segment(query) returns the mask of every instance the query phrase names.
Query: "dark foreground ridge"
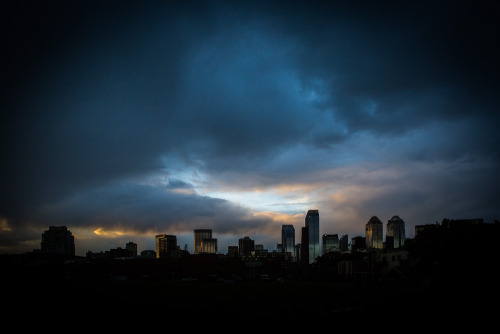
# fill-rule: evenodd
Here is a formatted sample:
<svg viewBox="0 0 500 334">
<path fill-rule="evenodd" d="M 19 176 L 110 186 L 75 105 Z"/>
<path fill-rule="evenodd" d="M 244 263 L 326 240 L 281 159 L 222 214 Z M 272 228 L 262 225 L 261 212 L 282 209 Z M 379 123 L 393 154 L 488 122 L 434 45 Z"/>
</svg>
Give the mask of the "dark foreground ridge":
<svg viewBox="0 0 500 334">
<path fill-rule="evenodd" d="M 499 289 L 493 280 L 458 280 L 452 283 L 436 278 L 426 282 L 366 282 L 314 280 L 265 281 L 197 280 L 193 279 L 175 280 L 121 279 L 89 280 L 55 278 L 52 269 L 50 274 L 44 273 L 44 277 L 36 276 L 9 285 L 9 291 L 16 291 L 3 300 L 4 305 L 9 305 L 9 311 L 21 312 L 45 319 L 76 317 L 85 319 L 97 317 L 105 321 L 122 321 L 130 317 L 134 319 L 162 319 L 173 323 L 182 319 L 213 321 L 217 319 L 238 319 L 246 321 L 266 320 L 275 321 L 293 320 L 297 323 L 327 321 L 348 317 L 359 319 L 394 317 L 417 321 L 443 321 L 450 318 L 445 315 L 466 316 L 467 321 L 486 318 L 490 320 L 494 310 L 491 303 Z"/>
</svg>

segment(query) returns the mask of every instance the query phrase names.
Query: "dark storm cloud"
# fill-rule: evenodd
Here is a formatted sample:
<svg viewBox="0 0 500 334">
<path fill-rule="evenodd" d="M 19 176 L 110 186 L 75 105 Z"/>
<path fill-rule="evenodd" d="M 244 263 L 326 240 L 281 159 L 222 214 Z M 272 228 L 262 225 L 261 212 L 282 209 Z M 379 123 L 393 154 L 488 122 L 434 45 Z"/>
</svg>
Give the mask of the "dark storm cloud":
<svg viewBox="0 0 500 334">
<path fill-rule="evenodd" d="M 477 133 L 459 148 L 466 155 L 480 150 L 496 156 L 499 141 L 490 125 L 498 122 L 498 47 L 496 43 L 498 8 L 491 2 L 467 3 L 452 3 L 438 2 L 413 4 L 396 2 L 344 4 L 292 2 L 282 6 L 273 4 L 249 6 L 249 16 L 237 16 L 237 23 L 225 21 L 224 29 L 204 40 L 190 65 L 186 81 L 190 89 L 184 89 L 182 113 L 181 122 L 198 141 L 190 149 L 191 153 L 200 155 L 206 167 L 216 171 L 227 168 L 239 167 L 262 168 L 261 161 L 268 161 L 282 148 L 305 142 L 320 148 L 330 148 L 364 132 L 396 139 L 439 122 L 449 131 L 450 122 L 471 123 L 464 133 Z M 452 132 L 443 132 L 439 137 L 454 136 Z M 235 158 L 243 159 L 234 165 Z M 492 134 L 485 137 L 481 132 Z"/>
<path fill-rule="evenodd" d="M 160 167 L 159 155 L 169 147 L 167 126 L 174 107 L 179 64 L 183 56 L 182 42 L 177 32 L 167 29 L 173 14 L 166 10 L 165 22 L 159 20 L 159 32 L 142 17 L 152 15 L 151 8 L 133 3 L 76 3 L 71 5 L 58 3 L 19 5 L 14 12 L 9 27 L 12 48 L 5 52 L 10 61 L 2 66 L 8 74 L 4 83 L 8 88 L 2 120 L 3 158 L 10 162 L 3 167 L 2 180 L 5 189 L 2 193 L 2 212 L 9 214 L 24 210 L 28 207 L 55 199 L 81 187 L 98 185 L 107 180 L 139 174 Z"/>
<path fill-rule="evenodd" d="M 275 58 L 279 45 L 273 46 L 260 25 L 254 30 L 251 22 L 229 18 L 209 5 L 207 12 L 181 4 L 160 5 L 160 15 L 147 6 L 142 7 L 133 2 L 127 5 L 118 4 L 63 6 L 21 6 L 9 25 L 14 53 L 5 68 L 11 87 L 5 101 L 6 112 L 3 116 L 4 157 L 9 163 L 2 174 L 3 193 L 2 210 L 8 217 L 30 207 L 62 197 L 78 188 L 98 185 L 109 179 L 119 179 L 156 170 L 162 166 L 159 157 L 167 151 L 190 161 L 203 159 L 208 166 L 213 156 L 215 166 L 224 166 L 235 154 L 244 158 L 264 155 L 276 146 L 296 141 L 300 120 L 289 112 L 295 107 L 279 81 L 287 79 L 285 70 L 276 74 L 273 69 L 282 63 L 284 55 Z M 23 17 L 25 10 L 31 15 Z M 14 20 L 25 18 L 21 23 Z"/>
<path fill-rule="evenodd" d="M 271 219 L 264 216 L 255 216 L 248 208 L 237 205 L 226 200 L 202 196 L 192 193 L 180 193 L 175 190 L 193 188 L 188 183 L 174 180 L 165 186 L 157 185 L 143 185 L 132 183 L 122 183 L 98 187 L 82 191 L 46 205 L 41 205 L 34 209 L 25 212 L 8 221 L 0 220 L 0 250 L 4 251 L 10 248 L 23 251 L 39 247 L 40 233 L 48 226 L 67 225 L 77 236 L 78 242 L 92 248 L 92 242 L 85 240 L 89 231 L 94 231 L 94 237 L 101 236 L 115 237 L 121 235 L 136 237 L 161 233 L 181 234 L 191 234 L 195 228 L 213 228 L 219 236 L 254 233 L 264 233 L 273 228 Z M 100 247 L 106 247 L 100 240 Z M 88 249 L 81 249 L 82 253 Z"/>
<path fill-rule="evenodd" d="M 170 189 L 184 189 L 192 187 L 184 182 L 173 181 L 166 186 L 150 185 L 141 185 L 130 183 L 115 184 L 106 187 L 96 188 L 68 197 L 63 201 L 40 207 L 35 216 L 46 224 L 70 224 L 76 228 L 83 226 L 101 227 L 107 229 L 120 229 L 138 232 L 150 231 L 158 233 L 166 228 L 177 233 L 188 233 L 197 228 L 214 228 L 216 223 L 218 233 L 241 232 L 251 229 L 255 230 L 264 229 L 269 224 L 271 220 L 254 217 L 248 209 L 234 204 L 226 200 L 202 196 L 192 193 L 185 194 L 176 192 Z"/>
<path fill-rule="evenodd" d="M 497 98 L 499 69 L 498 64 L 498 7 L 491 2 L 465 3 L 460 2 L 384 3 L 363 4 L 359 9 L 332 6 L 332 10 L 304 10 L 298 18 L 297 27 L 309 26 L 301 36 L 304 42 L 303 51 L 300 55 L 298 68 L 305 83 L 310 82 L 317 87 L 318 79 L 322 84 L 319 88 L 325 99 L 323 107 L 328 108 L 345 124 L 349 134 L 367 130 L 378 134 L 400 135 L 412 129 L 422 127 L 433 121 L 447 121 L 473 114 L 480 114 L 489 117 L 485 123 L 497 119 L 498 102 Z"/>
<path fill-rule="evenodd" d="M 51 215 L 62 224 L 65 219 L 82 225 L 99 220 L 110 227 L 128 224 L 137 230 L 184 223 L 191 228 L 192 217 L 203 217 L 207 223 L 218 221 L 223 231 L 229 231 L 230 221 L 249 221 L 250 211 L 227 201 L 198 195 L 195 187 L 174 172 L 191 168 L 206 173 L 206 177 L 250 187 L 301 181 L 315 182 L 316 172 L 361 161 L 373 162 L 405 160 L 422 162 L 446 160 L 452 165 L 471 158 L 488 165 L 491 172 L 498 163 L 498 65 L 498 8 L 494 2 L 298 2 L 134 2 L 84 2 L 40 4 L 24 2 L 3 13 L 2 110 L 0 129 L 2 165 L 1 174 L 0 214 L 9 224 L 48 223 Z M 161 171 L 169 180 L 165 187 L 140 186 L 133 181 Z M 475 179 L 460 173 L 464 186 Z M 167 210 L 173 210 L 180 219 L 170 220 Z M 269 221 L 257 221 L 255 226 L 265 226 Z M 226 219 L 219 213 L 223 211 L 231 212 Z"/>
<path fill-rule="evenodd" d="M 168 184 L 166 185 L 166 189 L 172 190 L 187 189 L 192 189 L 194 188 L 193 185 L 181 180 L 173 178 L 171 178 L 168 180 Z"/>
</svg>

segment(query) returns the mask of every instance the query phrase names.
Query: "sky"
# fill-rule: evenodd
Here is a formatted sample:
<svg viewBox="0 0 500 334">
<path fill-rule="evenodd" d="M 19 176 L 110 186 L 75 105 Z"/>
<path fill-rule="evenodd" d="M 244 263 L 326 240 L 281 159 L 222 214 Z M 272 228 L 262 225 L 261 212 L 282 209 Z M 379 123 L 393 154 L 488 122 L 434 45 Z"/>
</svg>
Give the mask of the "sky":
<svg viewBox="0 0 500 334">
<path fill-rule="evenodd" d="M 122 247 L 129 241 L 137 242 L 139 250 L 154 249 L 154 234 L 176 234 L 179 246 L 193 252 L 193 229 L 211 227 L 221 253 L 247 235 L 272 252 L 281 241 L 281 225 L 294 224 L 298 243 L 307 209 L 319 209 L 321 234 L 364 236 L 364 225 L 375 215 L 385 224 L 395 214 L 405 220 L 407 237 L 414 237 L 414 226 L 464 218 L 500 219 L 499 42 L 499 5 L 492 1 L 129 1 L 14 2 L 1 10 L 1 76 L 0 253 L 18 253 L 40 248 L 41 234 L 51 226 L 67 226 L 75 237 L 76 255 Z"/>
</svg>

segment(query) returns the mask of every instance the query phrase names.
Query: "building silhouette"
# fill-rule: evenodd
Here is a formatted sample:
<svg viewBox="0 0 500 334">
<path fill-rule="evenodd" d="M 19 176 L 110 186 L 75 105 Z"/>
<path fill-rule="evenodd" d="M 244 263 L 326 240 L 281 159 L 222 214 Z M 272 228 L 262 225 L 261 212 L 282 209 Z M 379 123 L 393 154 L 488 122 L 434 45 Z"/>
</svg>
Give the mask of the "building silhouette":
<svg viewBox="0 0 500 334">
<path fill-rule="evenodd" d="M 305 226 L 302 230 L 302 238 L 303 260 L 310 264 L 313 263 L 320 254 L 319 229 L 319 210 L 309 210 L 305 218 Z M 304 253 L 307 252 L 307 255 Z"/>
<path fill-rule="evenodd" d="M 129 250 L 125 248 L 117 247 L 118 248 L 113 248 L 108 251 L 105 251 L 103 255 L 102 254 L 103 258 L 113 259 L 128 258 L 132 257 L 132 255 Z"/>
<path fill-rule="evenodd" d="M 383 224 L 377 216 L 372 216 L 365 226 L 365 234 L 366 248 L 370 250 L 371 249 L 383 249 Z"/>
<path fill-rule="evenodd" d="M 303 244 L 299 243 L 297 245 L 296 243 L 295 250 L 296 260 L 297 262 L 301 262 L 302 252 L 302 245 Z"/>
<path fill-rule="evenodd" d="M 322 255 L 324 255 L 331 252 L 339 252 L 339 241 L 338 234 L 324 234 L 322 237 Z"/>
<path fill-rule="evenodd" d="M 255 245 L 254 240 L 253 240 L 247 236 L 243 237 L 245 238 L 240 238 L 239 241 L 239 253 L 240 257 L 249 257 L 255 249 Z"/>
<path fill-rule="evenodd" d="M 199 252 L 203 253 L 216 254 L 217 252 L 217 239 L 213 238 L 204 238 L 201 242 L 201 251 Z"/>
<path fill-rule="evenodd" d="M 156 250 L 156 257 L 159 258 L 166 255 L 168 252 L 177 250 L 177 240 L 176 236 L 172 235 L 163 234 L 159 234 L 155 236 Z"/>
<path fill-rule="evenodd" d="M 292 262 L 288 253 L 276 251 L 269 252 L 248 237 L 240 239 L 241 251 L 248 256 L 237 257 L 238 247 L 230 246 L 227 255 L 201 252 L 192 256 L 186 251 L 167 252 L 165 258 L 155 259 L 156 251 L 143 251 L 140 256 L 130 256 L 130 249 L 135 249 L 135 243 L 128 242 L 125 249 L 118 247 L 107 252 L 89 253 L 84 262 L 77 256 L 68 261 L 61 256 L 53 256 L 48 252 L 64 248 L 65 240 L 71 240 L 71 233 L 64 227 L 52 227 L 43 234 L 43 249 L 20 255 L 0 254 L 0 264 L 4 264 L 2 276 L 10 275 L 9 281 L 17 283 L 40 279 L 43 285 L 52 280 L 60 291 L 58 282 L 79 282 L 75 287 L 81 287 L 81 282 L 90 282 L 92 287 L 104 284 L 102 288 L 114 285 L 116 280 L 134 282 L 140 284 L 168 280 L 178 281 L 234 282 L 295 281 L 312 282 L 317 281 L 354 283 L 353 287 L 369 293 L 374 306 L 393 305 L 399 309 L 403 300 L 398 297 L 410 287 L 415 287 L 416 296 L 423 292 L 421 301 L 426 301 L 433 293 L 448 289 L 452 295 L 462 299 L 464 289 L 470 288 L 469 295 L 478 296 L 477 289 L 483 287 L 482 295 L 488 299 L 491 294 L 490 288 L 498 286 L 494 280 L 497 268 L 496 251 L 500 222 L 489 224 L 477 219 L 463 219 L 453 220 L 445 219 L 442 224 L 415 225 L 415 238 L 405 239 L 404 247 L 380 249 L 364 247 L 366 237 L 353 237 L 351 241 L 351 252 L 341 253 L 328 253 L 331 235 L 323 235 L 325 256 L 318 256 L 312 266 L 309 262 L 309 244 L 307 248 L 307 256 L 304 262 Z M 374 231 L 380 232 L 381 222 L 373 216 L 368 225 Z M 168 235 L 158 235 L 159 246 L 168 249 Z M 304 225 L 302 240 L 309 240 L 309 229 Z M 206 249 L 211 239 L 204 239 L 202 251 L 214 252 Z M 373 289 L 379 282 L 383 284 L 383 289 Z M 280 306 L 287 306 L 281 299 L 276 299 Z M 41 285 L 25 284 L 38 289 Z M 290 285 L 291 293 L 297 285 Z M 362 292 L 360 302 L 365 305 Z M 385 290 L 392 285 L 396 290 Z M 265 294 L 275 290 L 272 286 Z M 350 297 L 357 295 L 349 291 Z M 308 290 L 304 296 L 310 297 Z"/>
<path fill-rule="evenodd" d="M 302 266 L 306 267 L 309 263 L 309 259 L 308 238 L 308 230 L 305 226 L 301 228 L 301 231 L 300 258 L 300 262 Z"/>
<path fill-rule="evenodd" d="M 431 233 L 440 228 L 440 224 L 439 226 L 436 222 L 435 224 L 431 224 L 415 225 L 414 228 L 414 235 L 416 239 L 419 235 L 420 235 L 428 233 Z"/>
<path fill-rule="evenodd" d="M 282 233 L 281 237 L 282 241 L 281 246 L 281 252 L 285 253 L 289 253 L 294 262 L 295 260 L 296 262 L 295 241 L 295 230 L 293 225 L 282 225 Z"/>
<path fill-rule="evenodd" d="M 486 223 L 479 220 L 446 220 L 441 224 L 415 225 L 415 239 L 407 238 L 404 247 L 369 252 L 363 247 L 365 238 L 360 236 L 351 238 L 351 249 L 356 251 L 318 257 L 313 265 L 302 266 L 295 262 L 289 262 L 284 252 L 269 252 L 267 256 L 260 245 L 255 245 L 255 251 L 251 251 L 252 238 L 242 238 L 242 246 L 255 254 L 245 258 L 235 257 L 236 246 L 231 246 L 228 256 L 209 254 L 189 255 L 187 251 L 180 256 L 155 259 L 155 251 L 143 251 L 140 257 L 94 258 L 81 259 L 77 256 L 69 261 L 60 256 L 46 254 L 52 249 L 58 249 L 55 235 L 61 232 L 63 241 L 70 233 L 64 228 L 51 228 L 43 234 L 43 254 L 40 250 L 24 254 L 0 254 L 0 262 L 4 286 L 19 292 L 15 297 L 22 304 L 28 301 L 42 305 L 36 312 L 48 309 L 47 302 L 57 304 L 71 296 L 75 300 L 101 300 L 112 306 L 103 310 L 108 313 L 116 311 L 123 315 L 123 307 L 112 304 L 117 300 L 128 305 L 151 303 L 151 308 L 145 307 L 145 316 L 151 315 L 150 309 L 158 308 L 161 313 L 179 317 L 194 307 L 210 321 L 216 318 L 246 315 L 260 319 L 268 315 L 275 318 L 293 313 L 294 306 L 313 305 L 305 313 L 308 322 L 312 317 L 319 321 L 329 321 L 334 314 L 348 312 L 362 319 L 366 314 L 386 316 L 417 314 L 423 309 L 428 310 L 440 317 L 449 313 L 470 315 L 471 310 L 482 312 L 488 310 L 497 290 L 496 273 L 497 267 L 497 239 L 500 234 L 500 222 Z M 265 303 L 274 305 L 271 313 L 262 308 Z M 243 290 L 251 293 L 250 298 L 240 295 Z M 304 241 L 308 236 L 308 229 L 304 225 Z M 247 282 L 252 285 L 227 284 L 236 282 Z M 170 287 L 160 296 L 162 287 Z M 121 284 L 127 280 L 132 284 Z M 262 251 L 262 257 L 256 255 Z"/>
<path fill-rule="evenodd" d="M 265 247 L 261 244 L 257 244 L 255 245 L 254 246 L 254 251 L 252 252 L 252 256 L 256 259 L 258 260 L 267 259 L 269 254 L 268 250 L 264 248 Z"/>
<path fill-rule="evenodd" d="M 110 250 L 98 252 L 87 251 L 86 256 L 87 259 L 97 260 L 98 259 L 119 259 L 132 258 L 137 257 L 137 245 L 133 242 L 128 242 L 124 248 L 120 247 L 110 249 Z M 156 252 L 152 251 L 155 255 L 156 258 Z"/>
<path fill-rule="evenodd" d="M 202 241 L 205 239 L 212 239 L 212 230 L 210 229 L 195 229 L 194 232 L 194 254 L 198 254 L 202 252 Z"/>
<path fill-rule="evenodd" d="M 230 257 L 234 257 L 232 258 L 238 257 L 239 249 L 238 251 L 238 246 L 228 246 L 228 248 L 227 255 Z"/>
<path fill-rule="evenodd" d="M 405 222 L 397 215 L 388 220 L 386 234 L 386 248 L 391 249 L 395 249 L 403 247 L 405 243 Z"/>
<path fill-rule="evenodd" d="M 156 252 L 152 250 L 142 250 L 141 253 L 141 258 L 148 259 L 155 259 L 156 257 Z"/>
<path fill-rule="evenodd" d="M 137 256 L 137 244 L 133 242 L 128 242 L 125 247 L 128 252 L 129 252 L 131 256 Z"/>
<path fill-rule="evenodd" d="M 356 236 L 351 239 L 351 251 L 362 251 L 366 250 L 366 241 L 365 237 L 360 236 Z"/>
<path fill-rule="evenodd" d="M 349 235 L 345 234 L 344 235 L 343 234 L 339 240 L 339 248 L 340 252 L 347 252 L 348 250 L 349 245 L 348 244 L 348 236 Z"/>
<path fill-rule="evenodd" d="M 75 257 L 75 248 L 74 237 L 70 231 L 68 230 L 66 226 L 50 226 L 42 235 L 41 248 L 41 252 L 44 253 L 56 255 L 61 255 L 67 257 Z"/>
</svg>

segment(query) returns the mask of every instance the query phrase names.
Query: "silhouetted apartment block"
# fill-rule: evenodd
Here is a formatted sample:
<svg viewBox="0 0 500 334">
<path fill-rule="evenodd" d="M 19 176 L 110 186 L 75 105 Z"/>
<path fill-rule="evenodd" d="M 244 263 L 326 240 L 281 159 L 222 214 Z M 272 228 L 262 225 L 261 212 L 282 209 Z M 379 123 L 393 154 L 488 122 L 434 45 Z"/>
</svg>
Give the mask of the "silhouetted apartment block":
<svg viewBox="0 0 500 334">
<path fill-rule="evenodd" d="M 48 231 L 47 229 L 42 235 L 41 248 L 42 252 L 50 254 L 63 255 L 67 257 L 75 257 L 75 247 L 74 238 L 71 232 L 67 228 L 66 226 L 50 226 Z"/>
</svg>

